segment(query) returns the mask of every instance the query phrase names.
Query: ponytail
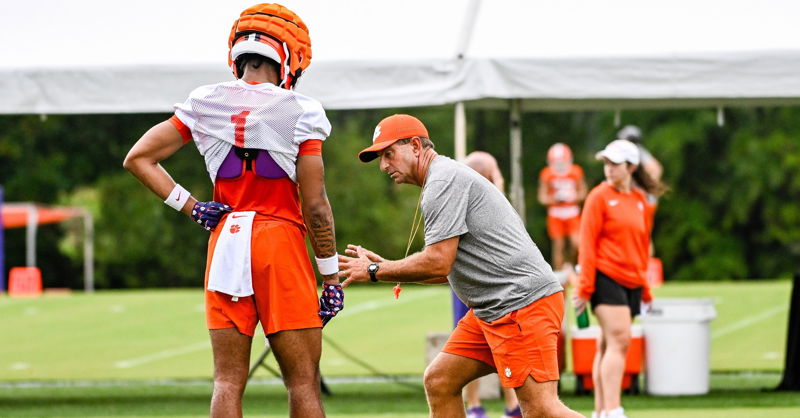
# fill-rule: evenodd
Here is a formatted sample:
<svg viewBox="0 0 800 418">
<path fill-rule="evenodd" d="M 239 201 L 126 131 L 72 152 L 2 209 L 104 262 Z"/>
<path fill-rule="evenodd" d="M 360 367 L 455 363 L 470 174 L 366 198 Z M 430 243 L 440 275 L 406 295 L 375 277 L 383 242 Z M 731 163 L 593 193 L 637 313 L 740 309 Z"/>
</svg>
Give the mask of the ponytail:
<svg viewBox="0 0 800 418">
<path fill-rule="evenodd" d="M 642 189 L 647 193 L 659 197 L 669 190 L 669 187 L 660 181 L 650 176 L 644 168 L 642 164 L 639 164 L 632 175 L 634 184 L 638 187 Z"/>
</svg>

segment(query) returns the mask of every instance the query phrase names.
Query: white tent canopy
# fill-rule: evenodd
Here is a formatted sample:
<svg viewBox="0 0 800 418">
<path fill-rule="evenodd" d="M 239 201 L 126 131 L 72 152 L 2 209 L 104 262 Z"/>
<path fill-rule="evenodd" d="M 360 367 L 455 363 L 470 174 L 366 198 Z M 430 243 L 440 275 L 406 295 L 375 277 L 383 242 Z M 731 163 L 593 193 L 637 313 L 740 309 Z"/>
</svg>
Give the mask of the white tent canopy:
<svg viewBox="0 0 800 418">
<path fill-rule="evenodd" d="M 455 0 L 387 2 L 355 0 L 288 0 L 281 2 L 300 14 L 310 28 L 314 54 L 311 68 L 301 81 L 298 90 L 321 100 L 328 109 L 380 108 L 431 105 L 473 101 L 483 104 L 521 98 L 525 110 L 619 109 L 649 107 L 800 104 L 800 2 L 785 0 L 744 1 L 740 0 L 676 0 L 668 2 L 565 0 L 561 1 Z M 231 23 L 242 9 L 256 2 L 199 0 L 123 2 L 38 0 L 6 4 L 0 19 L 0 113 L 14 114 L 171 112 L 172 104 L 183 100 L 194 87 L 232 78 L 226 64 L 227 38 Z"/>
</svg>

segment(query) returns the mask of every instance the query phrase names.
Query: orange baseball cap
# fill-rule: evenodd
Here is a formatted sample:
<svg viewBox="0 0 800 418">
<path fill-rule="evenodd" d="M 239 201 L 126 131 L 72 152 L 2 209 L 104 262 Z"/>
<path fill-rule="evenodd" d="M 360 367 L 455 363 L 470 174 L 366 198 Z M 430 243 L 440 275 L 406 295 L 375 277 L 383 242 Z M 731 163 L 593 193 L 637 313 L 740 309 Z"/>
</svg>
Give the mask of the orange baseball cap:
<svg viewBox="0 0 800 418">
<path fill-rule="evenodd" d="M 421 121 L 414 117 L 406 114 L 395 114 L 384 119 L 376 126 L 373 137 L 373 144 L 359 153 L 359 159 L 363 162 L 369 162 L 378 157 L 377 153 L 382 150 L 391 146 L 398 140 L 415 137 L 424 137 L 428 138 L 428 131 Z"/>
</svg>

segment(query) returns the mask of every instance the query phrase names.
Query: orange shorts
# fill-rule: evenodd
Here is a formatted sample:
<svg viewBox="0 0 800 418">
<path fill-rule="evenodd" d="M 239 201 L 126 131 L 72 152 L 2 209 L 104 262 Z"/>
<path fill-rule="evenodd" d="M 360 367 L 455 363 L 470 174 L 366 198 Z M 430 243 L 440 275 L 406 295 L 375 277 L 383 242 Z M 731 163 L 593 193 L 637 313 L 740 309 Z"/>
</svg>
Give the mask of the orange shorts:
<svg viewBox="0 0 800 418">
<path fill-rule="evenodd" d="M 580 216 L 564 219 L 547 216 L 547 233 L 550 238 L 562 238 L 577 234 L 580 228 Z"/>
<path fill-rule="evenodd" d="M 559 373 L 557 347 L 564 310 L 564 299 L 562 291 L 538 300 L 527 306 L 489 323 L 477 318 L 471 309 L 458 324 L 445 345 L 442 351 L 448 353 L 481 361 L 496 369 L 502 386 L 508 388 L 516 388 L 523 385 L 528 376 L 539 382 L 559 380 Z"/>
<path fill-rule="evenodd" d="M 253 224 L 251 243 L 251 252 L 252 278 L 254 295 L 233 301 L 231 295 L 207 290 L 208 274 L 215 245 L 225 218 L 221 220 L 219 228 L 212 232 L 209 243 L 205 283 L 206 320 L 208 329 L 219 329 L 236 327 L 240 333 L 253 336 L 257 322 L 261 323 L 266 336 L 283 330 L 313 328 L 322 326 L 318 313 L 319 308 L 316 279 L 306 250 L 304 230 L 293 224 L 256 215 Z"/>
</svg>

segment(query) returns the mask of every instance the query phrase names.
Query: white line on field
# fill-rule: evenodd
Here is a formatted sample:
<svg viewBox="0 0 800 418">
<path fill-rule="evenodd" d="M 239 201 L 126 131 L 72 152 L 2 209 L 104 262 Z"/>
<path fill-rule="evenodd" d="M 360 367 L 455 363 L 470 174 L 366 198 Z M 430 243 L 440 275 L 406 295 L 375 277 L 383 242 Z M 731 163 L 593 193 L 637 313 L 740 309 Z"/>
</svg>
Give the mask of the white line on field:
<svg viewBox="0 0 800 418">
<path fill-rule="evenodd" d="M 426 298 L 440 294 L 439 289 L 425 289 L 408 294 L 402 295 L 396 300 L 393 299 L 393 295 L 387 292 L 387 298 L 380 300 L 373 300 L 350 307 L 345 306 L 345 308 L 339 316 L 348 316 L 358 314 L 363 312 L 377 309 L 385 307 L 388 308 L 398 304 L 402 304 L 413 301 Z"/>
<path fill-rule="evenodd" d="M 6 382 L 0 381 L 0 389 L 29 389 L 75 387 L 119 387 L 164 386 L 208 386 L 212 385 L 211 379 L 149 379 L 145 380 L 66 380 L 54 381 L 12 381 Z M 386 377 L 374 376 L 343 376 L 325 377 L 325 382 L 329 384 L 372 383 L 388 383 L 399 382 L 422 383 L 422 376 L 418 375 L 410 376 L 390 376 Z M 276 378 L 254 377 L 248 382 L 248 386 L 254 385 L 284 385 L 283 380 Z"/>
<path fill-rule="evenodd" d="M 764 311 L 756 315 L 744 318 L 716 331 L 712 332 L 712 339 L 714 339 L 734 332 L 758 322 L 765 320 L 772 316 L 787 310 L 788 306 L 784 305 L 780 305 Z"/>
<path fill-rule="evenodd" d="M 175 357 L 194 352 L 206 349 L 210 347 L 210 341 L 203 341 L 177 348 L 164 350 L 136 358 L 118 361 L 114 364 L 116 368 L 130 368 L 168 358 Z M 346 307 L 339 316 L 348 316 L 393 305 L 402 304 L 413 301 L 430 297 L 440 293 L 436 289 L 426 289 L 402 296 L 398 300 L 382 301 L 374 300 L 358 304 L 352 307 Z"/>
<path fill-rule="evenodd" d="M 115 368 L 129 368 L 156 361 L 164 359 L 207 349 L 211 346 L 209 340 L 188 345 L 179 348 L 169 349 L 157 352 L 144 356 L 132 359 L 119 361 L 115 363 Z"/>
</svg>

